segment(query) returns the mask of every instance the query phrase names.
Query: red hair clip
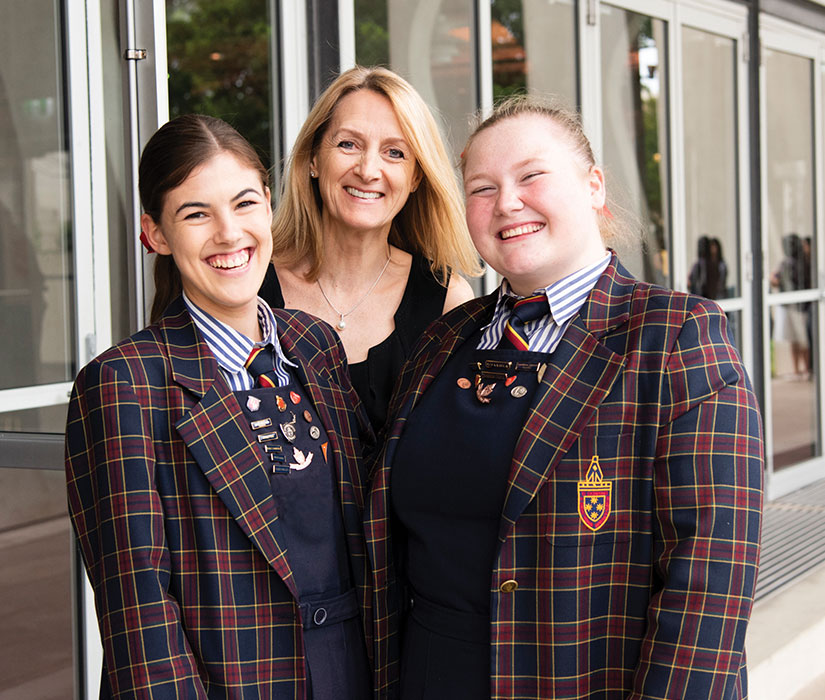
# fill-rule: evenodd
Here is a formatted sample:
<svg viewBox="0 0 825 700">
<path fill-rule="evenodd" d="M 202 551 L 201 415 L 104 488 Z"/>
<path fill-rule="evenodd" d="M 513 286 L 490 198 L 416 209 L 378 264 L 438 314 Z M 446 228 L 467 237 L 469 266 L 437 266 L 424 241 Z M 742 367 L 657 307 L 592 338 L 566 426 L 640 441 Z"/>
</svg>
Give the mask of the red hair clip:
<svg viewBox="0 0 825 700">
<path fill-rule="evenodd" d="M 156 252 L 151 245 L 145 232 L 142 229 L 139 238 L 147 253 L 151 254 Z"/>
</svg>

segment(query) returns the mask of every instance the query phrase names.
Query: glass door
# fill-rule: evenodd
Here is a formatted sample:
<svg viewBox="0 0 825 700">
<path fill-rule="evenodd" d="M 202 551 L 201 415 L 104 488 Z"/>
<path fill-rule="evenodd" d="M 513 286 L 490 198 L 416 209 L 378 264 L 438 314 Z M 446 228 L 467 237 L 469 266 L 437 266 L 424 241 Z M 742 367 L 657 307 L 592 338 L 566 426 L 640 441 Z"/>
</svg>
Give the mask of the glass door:
<svg viewBox="0 0 825 700">
<path fill-rule="evenodd" d="M 750 372 L 754 372 L 751 348 L 753 332 L 750 216 L 747 103 L 747 49 L 746 16 L 744 8 L 718 5 L 710 9 L 681 6 L 677 9 L 676 54 L 679 65 L 679 88 L 674 123 L 676 149 L 675 160 L 679 162 L 682 185 L 674 195 L 678 200 L 678 226 L 684 233 L 674 251 L 674 286 L 717 301 L 726 312 L 733 337 Z"/>
<path fill-rule="evenodd" d="M 746 9 L 731 3 L 693 3 L 689 6 L 655 0 L 632 0 L 628 2 L 601 2 L 580 13 L 582 56 L 593 53 L 599 60 L 582 61 L 582 108 L 599 157 L 606 168 L 608 189 L 621 207 L 635 216 L 641 226 L 642 244 L 617 250 L 624 264 L 640 279 L 676 289 L 693 291 L 717 301 L 727 313 L 735 341 L 752 373 L 751 281 L 748 264 L 751 254 L 748 210 L 747 103 Z M 595 82 L 599 89 L 586 88 Z"/>
<path fill-rule="evenodd" d="M 0 46 L 4 47 L 0 70 L 0 339 L 0 620 L 0 697 L 55 699 L 72 698 L 76 684 L 73 653 L 73 543 L 66 505 L 62 436 L 70 387 L 78 367 L 96 351 L 98 305 L 93 301 L 96 272 L 92 237 L 95 221 L 91 193 L 92 152 L 89 139 L 90 128 L 85 11 L 81 3 L 33 0 L 0 4 Z"/>
<path fill-rule="evenodd" d="M 822 442 L 822 351 L 821 334 L 823 309 L 821 183 L 822 127 L 815 118 L 822 93 L 818 65 L 824 37 L 771 18 L 762 18 L 763 56 L 761 70 L 762 102 L 762 171 L 765 317 L 765 356 L 770 360 L 765 369 L 766 395 L 765 408 L 768 498 L 774 498 L 825 476 Z"/>
</svg>

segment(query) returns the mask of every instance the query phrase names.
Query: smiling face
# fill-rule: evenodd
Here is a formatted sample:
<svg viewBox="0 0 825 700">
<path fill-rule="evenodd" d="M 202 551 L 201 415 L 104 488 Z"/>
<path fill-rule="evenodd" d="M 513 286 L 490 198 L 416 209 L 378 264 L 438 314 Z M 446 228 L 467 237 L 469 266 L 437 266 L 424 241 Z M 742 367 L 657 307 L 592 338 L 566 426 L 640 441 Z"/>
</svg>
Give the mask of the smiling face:
<svg viewBox="0 0 825 700">
<path fill-rule="evenodd" d="M 257 307 L 256 298 L 270 259 L 272 248 L 269 191 L 261 181 L 260 174 L 228 152 L 221 152 L 193 170 L 183 183 L 166 193 L 159 223 L 145 213 L 140 221 L 153 248 L 161 255 L 172 255 L 181 276 L 183 289 L 193 303 L 219 320 L 248 335 L 257 327 Z"/>
<path fill-rule="evenodd" d="M 394 218 L 403 207 L 410 193 L 418 184 L 420 177 L 412 149 L 405 139 L 393 107 L 387 98 L 371 90 L 363 89 L 347 95 L 340 100 L 333 113 L 331 121 L 311 162 L 311 167 L 317 174 L 323 205 L 322 217 L 325 231 L 336 231 L 362 234 L 376 232 L 386 236 Z"/>
<path fill-rule="evenodd" d="M 465 154 L 464 183 L 468 226 L 475 245 L 483 259 L 494 269 L 507 279 L 517 294 L 527 295 L 599 260 L 606 253 L 598 227 L 598 213 L 606 203 L 603 172 L 596 166 L 589 167 L 574 149 L 564 131 L 547 117 L 535 114 L 523 114 L 500 121 L 478 133 L 473 139 Z"/>
</svg>

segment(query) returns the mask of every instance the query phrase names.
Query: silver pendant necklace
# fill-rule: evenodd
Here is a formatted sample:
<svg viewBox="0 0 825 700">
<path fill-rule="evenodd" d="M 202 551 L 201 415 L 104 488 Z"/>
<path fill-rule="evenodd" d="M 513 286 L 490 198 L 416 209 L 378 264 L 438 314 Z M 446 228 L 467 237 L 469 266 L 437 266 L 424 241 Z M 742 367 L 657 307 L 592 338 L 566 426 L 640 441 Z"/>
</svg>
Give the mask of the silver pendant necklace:
<svg viewBox="0 0 825 700">
<path fill-rule="evenodd" d="M 364 295 L 355 305 L 346 312 L 342 312 L 335 307 L 323 289 L 319 279 L 316 280 L 318 287 L 327 303 L 334 312 L 339 316 L 339 320 L 336 324 L 336 329 L 343 330 L 346 326 L 345 317 L 354 312 L 367 298 L 378 284 L 389 264 L 391 258 L 389 244 L 388 246 L 387 259 L 378 276 Z"/>
</svg>

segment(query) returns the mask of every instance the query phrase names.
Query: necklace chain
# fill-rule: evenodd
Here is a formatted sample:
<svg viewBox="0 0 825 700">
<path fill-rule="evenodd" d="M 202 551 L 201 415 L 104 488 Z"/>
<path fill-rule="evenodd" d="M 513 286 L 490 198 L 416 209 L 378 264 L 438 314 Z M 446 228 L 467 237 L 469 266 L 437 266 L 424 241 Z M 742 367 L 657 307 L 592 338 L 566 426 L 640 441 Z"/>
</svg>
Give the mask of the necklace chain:
<svg viewBox="0 0 825 700">
<path fill-rule="evenodd" d="M 339 316 L 339 320 L 336 325 L 339 330 L 343 330 L 346 326 L 345 317 L 354 312 L 368 297 L 380 281 L 391 260 L 390 249 L 388 245 L 387 257 L 386 261 L 379 274 L 367 291 L 355 305 L 346 312 L 342 312 L 335 307 L 325 292 L 318 278 L 316 281 L 318 287 L 327 303 L 334 312 Z"/>
</svg>

